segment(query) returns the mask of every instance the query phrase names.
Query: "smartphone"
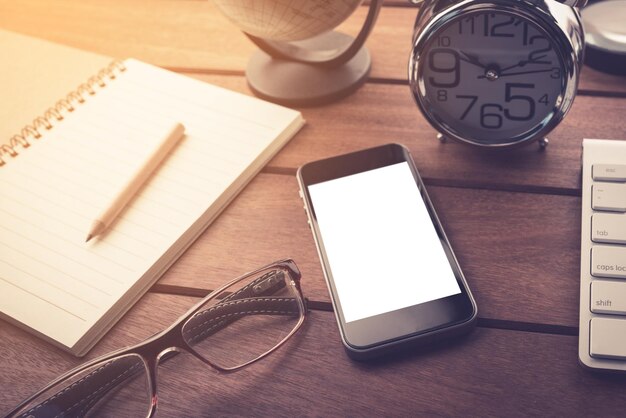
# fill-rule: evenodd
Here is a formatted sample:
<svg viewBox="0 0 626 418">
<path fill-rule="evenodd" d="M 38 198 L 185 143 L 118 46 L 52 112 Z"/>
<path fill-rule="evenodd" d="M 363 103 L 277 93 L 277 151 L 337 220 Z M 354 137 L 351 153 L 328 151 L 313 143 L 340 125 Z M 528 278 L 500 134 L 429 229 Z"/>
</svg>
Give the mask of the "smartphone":
<svg viewBox="0 0 626 418">
<path fill-rule="evenodd" d="M 364 359 L 466 332 L 474 327 L 477 316 L 477 306 L 408 149 L 398 143 L 377 147 L 308 163 L 299 168 L 297 175 L 300 191 L 326 279 L 344 347 L 351 358 Z"/>
</svg>

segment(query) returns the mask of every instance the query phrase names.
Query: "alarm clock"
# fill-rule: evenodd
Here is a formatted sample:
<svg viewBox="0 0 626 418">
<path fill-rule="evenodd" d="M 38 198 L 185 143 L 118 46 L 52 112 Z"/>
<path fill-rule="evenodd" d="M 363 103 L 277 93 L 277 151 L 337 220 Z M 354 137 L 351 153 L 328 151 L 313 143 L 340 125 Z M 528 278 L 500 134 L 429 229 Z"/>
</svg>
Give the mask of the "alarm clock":
<svg viewBox="0 0 626 418">
<path fill-rule="evenodd" d="M 416 19 L 409 63 L 409 83 L 415 102 L 429 123 L 439 132 L 442 139 L 449 138 L 481 147 L 506 147 L 539 141 L 542 146 L 548 145 L 546 135 L 556 127 L 570 109 L 575 96 L 583 58 L 584 34 L 578 7 L 583 7 L 580 3 L 566 4 L 551 0 L 425 0 Z"/>
</svg>

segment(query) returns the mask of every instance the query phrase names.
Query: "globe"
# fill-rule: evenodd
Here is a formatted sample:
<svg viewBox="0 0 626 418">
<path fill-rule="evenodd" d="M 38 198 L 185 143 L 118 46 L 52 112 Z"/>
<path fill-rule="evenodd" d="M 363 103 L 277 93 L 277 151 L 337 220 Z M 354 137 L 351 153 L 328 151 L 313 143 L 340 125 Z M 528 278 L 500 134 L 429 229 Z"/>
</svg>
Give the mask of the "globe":
<svg viewBox="0 0 626 418">
<path fill-rule="evenodd" d="M 213 0 L 219 10 L 259 48 L 251 57 L 246 68 L 246 79 L 252 92 L 261 98 L 290 106 L 314 106 L 338 100 L 354 91 L 365 82 L 371 67 L 371 57 L 364 44 L 378 16 L 383 0 L 370 0 L 367 15 L 360 31 L 355 37 L 333 30 L 353 13 L 363 0 Z"/>
<path fill-rule="evenodd" d="M 342 22 L 361 4 L 362 0 L 213 0 L 221 12 L 238 27 L 247 34 L 268 40 L 279 41 L 296 41 L 311 38 L 333 29 Z"/>
</svg>

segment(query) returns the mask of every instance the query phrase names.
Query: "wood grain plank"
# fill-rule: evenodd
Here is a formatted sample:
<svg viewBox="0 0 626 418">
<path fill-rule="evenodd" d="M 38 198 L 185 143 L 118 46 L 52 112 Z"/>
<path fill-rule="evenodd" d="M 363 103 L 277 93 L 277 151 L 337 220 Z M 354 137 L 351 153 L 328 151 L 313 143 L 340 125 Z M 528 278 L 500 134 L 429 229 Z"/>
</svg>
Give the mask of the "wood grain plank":
<svg viewBox="0 0 626 418">
<path fill-rule="evenodd" d="M 542 153 L 536 144 L 512 150 L 490 150 L 478 149 L 454 142 L 440 143 L 436 138 L 436 132 L 424 119 L 413 103 L 408 90 L 405 86 L 376 85 L 368 84 L 353 95 L 338 103 L 321 108 L 303 109 L 303 114 L 308 122 L 307 128 L 297 135 L 269 165 L 273 166 L 295 168 L 309 161 L 390 142 L 400 142 L 410 149 L 425 178 L 450 180 L 451 184 L 498 188 L 507 186 L 513 189 L 566 189 L 567 194 L 580 189 L 580 162 L 582 138 L 626 139 L 626 100 L 579 96 L 565 120 L 549 135 L 552 144 Z"/>
<path fill-rule="evenodd" d="M 243 370 L 239 373 L 206 379 L 191 364 L 181 369 L 195 374 L 196 378 L 180 378 L 161 393 L 162 411 L 166 416 L 251 416 L 291 417 L 296 416 L 348 416 L 369 417 L 392 416 L 498 417 L 557 416 L 617 416 L 626 404 L 626 399 L 621 395 L 626 387 L 625 379 L 612 377 L 601 378 L 587 373 L 577 363 L 577 341 L 576 337 L 554 336 L 508 331 L 478 329 L 468 338 L 438 347 L 435 351 L 403 356 L 371 364 L 361 364 L 350 361 L 341 348 L 335 322 L 330 313 L 312 312 L 305 330 L 282 351 L 277 353 L 256 367 Z M 187 396 L 188 403 L 176 402 L 177 396 L 189 383 L 192 387 Z"/>
<path fill-rule="evenodd" d="M 582 138 L 626 139 L 626 100 L 609 98 L 578 96 L 568 117 L 550 134 L 551 145 L 542 153 L 536 143 L 513 150 L 495 151 L 478 149 L 454 142 L 440 143 L 433 128 L 425 121 L 414 104 L 407 87 L 400 85 L 368 84 L 353 95 L 337 103 L 322 107 L 301 109 L 307 122 L 305 127 L 268 166 L 270 170 L 294 172 L 302 163 L 391 142 L 402 143 L 409 148 L 422 174 L 430 183 L 495 189 L 533 191 L 574 195 L 580 194 L 580 164 Z M 249 94 L 244 78 L 238 76 L 202 75 L 195 74 L 195 78 Z"/>
<path fill-rule="evenodd" d="M 82 360 L 4 321 L 0 321 L 0 345 L 3 354 L 0 359 L 0 416 L 4 412 L 60 374 L 88 360 L 107 353 L 139 342 L 164 329 L 190 308 L 198 299 L 177 296 L 162 295 L 147 293 Z"/>
<path fill-rule="evenodd" d="M 569 115 L 550 135 L 551 144 L 545 152 L 541 152 L 536 144 L 512 150 L 493 151 L 473 148 L 454 142 L 442 144 L 435 138 L 436 132 L 423 118 L 413 103 L 408 91 L 404 86 L 367 85 L 355 94 L 339 103 L 322 108 L 306 109 L 303 114 L 309 122 L 307 129 L 297 136 L 270 165 L 274 166 L 295 168 L 308 161 L 390 142 L 399 142 L 409 147 L 425 178 L 453 180 L 455 184 L 471 184 L 486 187 L 500 187 L 505 184 L 531 188 L 537 186 L 578 190 L 580 186 L 579 179 L 582 138 L 616 138 L 626 139 L 626 123 L 623 118 L 626 113 L 626 101 L 622 100 L 579 96 L 576 100 Z"/>
<path fill-rule="evenodd" d="M 429 193 L 439 213 L 447 234 L 476 298 L 480 317 L 578 327 L 580 258 L 580 199 L 576 197 L 517 193 L 509 193 L 481 190 L 429 187 Z"/>
<path fill-rule="evenodd" d="M 481 317 L 510 321 L 519 321 L 576 327 L 578 321 L 580 238 L 580 199 L 575 197 L 503 192 L 430 186 L 429 191 L 478 303 Z M 303 274 L 302 282 L 305 296 L 313 300 L 330 302 L 319 260 L 298 193 L 297 182 L 293 176 L 262 174 L 257 177 L 160 280 L 159 284 L 205 289 L 211 289 L 242 273 L 281 258 L 290 257 L 296 260 Z"/>
<path fill-rule="evenodd" d="M 619 416 L 626 406 L 626 381 L 623 377 L 593 375 L 577 365 L 577 337 L 572 337 L 479 328 L 466 338 L 436 346 L 427 351 L 409 353 L 373 363 L 357 363 L 349 360 L 343 351 L 332 313 L 312 312 L 302 330 L 280 350 L 261 362 L 234 374 L 220 375 L 211 372 L 206 365 L 185 354 L 159 367 L 159 416 L 262 416 L 281 417 L 304 416 L 478 416 L 482 417 L 553 416 Z M 4 410 L 78 361 L 48 347 L 6 323 L 0 323 L 0 347 L 5 354 L 0 361 L 0 380 L 4 389 L 0 392 L 0 411 Z M 154 310 L 154 305 L 172 312 L 186 306 L 189 301 L 170 296 L 150 295 L 117 326 L 97 348 L 98 352 L 123 344 L 135 333 L 146 334 L 141 329 L 141 324 L 164 321 L 163 312 Z"/>
<path fill-rule="evenodd" d="M 330 301 L 312 237 L 298 192 L 297 182 L 293 176 L 262 174 L 254 179 L 242 193 L 198 239 L 163 276 L 159 284 L 172 285 L 204 289 L 213 289 L 242 274 L 279 259 L 292 258 L 296 261 L 303 275 L 302 284 L 305 295 L 312 299 Z"/>
<path fill-rule="evenodd" d="M 248 58 L 255 48 L 236 27 L 227 20 L 210 1 L 170 1 L 131 0 L 115 3 L 114 7 L 106 0 L 84 2 L 76 0 L 59 0 L 52 2 L 41 0 L 24 0 L 17 2 L 2 0 L 0 4 L 0 27 L 36 36 L 115 57 L 134 57 L 161 66 L 197 70 L 210 70 L 242 73 L 246 66 Z M 406 69 L 413 27 L 417 9 L 413 7 L 383 7 L 376 25 L 367 43 L 373 57 L 372 77 L 380 79 L 407 80 Z M 587 68 L 583 73 L 580 88 L 584 91 L 618 92 L 626 93 L 626 78 L 607 75 Z M 338 30 L 353 35 L 358 33 L 367 12 L 367 6 L 361 6 Z"/>
</svg>

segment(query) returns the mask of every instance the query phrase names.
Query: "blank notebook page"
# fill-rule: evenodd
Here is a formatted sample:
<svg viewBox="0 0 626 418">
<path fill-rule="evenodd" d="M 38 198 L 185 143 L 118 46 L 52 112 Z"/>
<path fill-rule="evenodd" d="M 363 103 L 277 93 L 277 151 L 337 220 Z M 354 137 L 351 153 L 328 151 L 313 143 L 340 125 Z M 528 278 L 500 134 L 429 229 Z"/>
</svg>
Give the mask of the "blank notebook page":
<svg viewBox="0 0 626 418">
<path fill-rule="evenodd" d="M 304 123 L 298 112 L 203 83 L 133 60 L 126 60 L 125 71 L 75 109 L 15 158 L 10 158 L 0 170 L 0 310 L 7 316 L 67 347 L 88 344 L 123 313 L 171 263 L 217 214 L 245 183 Z M 106 232 L 86 243 L 85 239 L 94 217 L 128 179 L 138 162 L 142 161 L 175 121 L 186 127 L 185 136 Z"/>
</svg>

